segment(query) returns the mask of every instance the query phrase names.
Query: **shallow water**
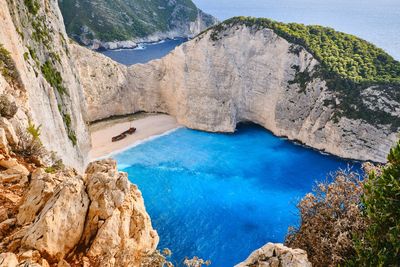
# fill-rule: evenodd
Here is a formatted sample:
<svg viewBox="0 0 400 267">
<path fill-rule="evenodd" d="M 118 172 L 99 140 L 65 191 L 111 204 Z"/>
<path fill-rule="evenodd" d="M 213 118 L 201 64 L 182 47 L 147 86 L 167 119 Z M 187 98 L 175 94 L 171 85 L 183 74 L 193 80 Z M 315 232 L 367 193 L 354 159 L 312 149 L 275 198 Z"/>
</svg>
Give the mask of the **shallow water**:
<svg viewBox="0 0 400 267">
<path fill-rule="evenodd" d="M 138 48 L 132 49 L 125 49 L 111 50 L 101 51 L 101 53 L 124 65 L 131 65 L 139 63 L 146 63 L 152 60 L 162 58 L 170 52 L 177 46 L 181 44 L 188 39 L 182 38 L 177 38 L 173 39 L 164 40 L 160 42 L 156 43 L 151 43 L 141 44 Z"/>
<path fill-rule="evenodd" d="M 243 260 L 254 250 L 269 242 L 283 242 L 289 225 L 297 224 L 295 202 L 311 190 L 316 180 L 324 180 L 327 174 L 340 168 L 346 168 L 350 162 L 335 157 L 322 154 L 276 137 L 258 125 L 240 125 L 236 134 L 213 134 L 182 128 L 170 134 L 140 145 L 115 156 L 121 170 L 129 173 L 130 180 L 138 185 L 143 194 L 146 207 L 152 219 L 153 225 L 160 235 L 160 249 L 167 247 L 173 251 L 172 261 L 179 264 L 185 256 L 192 257 L 196 255 L 212 261 L 212 266 L 224 267 L 231 266 Z"/>
</svg>

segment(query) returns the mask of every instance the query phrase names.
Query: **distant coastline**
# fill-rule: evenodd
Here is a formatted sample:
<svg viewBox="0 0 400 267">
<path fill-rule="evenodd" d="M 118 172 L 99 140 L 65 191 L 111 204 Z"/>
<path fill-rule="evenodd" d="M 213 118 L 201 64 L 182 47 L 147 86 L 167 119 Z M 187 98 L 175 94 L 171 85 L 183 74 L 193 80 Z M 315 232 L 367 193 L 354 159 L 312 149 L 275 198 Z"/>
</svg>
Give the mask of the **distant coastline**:
<svg viewBox="0 0 400 267">
<path fill-rule="evenodd" d="M 168 38 L 162 39 L 155 41 L 149 41 L 137 42 L 126 40 L 128 41 L 121 41 L 109 42 L 103 43 L 98 47 L 91 45 L 85 46 L 87 47 L 98 52 L 111 51 L 135 50 L 142 50 L 146 48 L 147 46 L 161 44 L 170 41 L 177 41 L 177 40 L 185 42 L 189 40 L 190 40 L 190 38 L 184 37 L 175 37 L 171 38 Z"/>
</svg>

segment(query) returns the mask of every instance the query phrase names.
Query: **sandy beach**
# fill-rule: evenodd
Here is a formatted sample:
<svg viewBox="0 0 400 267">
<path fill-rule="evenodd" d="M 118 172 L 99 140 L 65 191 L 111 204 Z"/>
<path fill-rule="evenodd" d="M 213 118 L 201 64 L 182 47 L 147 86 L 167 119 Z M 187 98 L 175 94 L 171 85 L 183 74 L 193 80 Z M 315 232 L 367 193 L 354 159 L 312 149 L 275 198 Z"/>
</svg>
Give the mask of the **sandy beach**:
<svg viewBox="0 0 400 267">
<path fill-rule="evenodd" d="M 129 117 L 104 121 L 96 123 L 90 126 L 92 146 L 92 148 L 89 154 L 91 160 L 102 158 L 109 156 L 114 152 L 123 150 L 151 137 L 163 134 L 176 128 L 180 127 L 175 118 L 171 116 L 163 114 L 140 114 Z M 111 138 L 127 130 L 131 126 L 137 129 L 135 133 L 126 137 L 126 138 L 117 142 L 111 142 Z"/>
</svg>

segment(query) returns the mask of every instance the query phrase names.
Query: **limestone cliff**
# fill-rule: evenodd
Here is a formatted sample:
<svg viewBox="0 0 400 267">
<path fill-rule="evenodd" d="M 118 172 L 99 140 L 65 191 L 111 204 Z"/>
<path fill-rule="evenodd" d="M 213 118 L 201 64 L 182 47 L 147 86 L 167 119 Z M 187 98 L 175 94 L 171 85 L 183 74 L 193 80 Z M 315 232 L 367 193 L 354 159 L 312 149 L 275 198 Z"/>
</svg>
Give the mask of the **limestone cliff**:
<svg viewBox="0 0 400 267">
<path fill-rule="evenodd" d="M 313 75 L 321 64 L 307 50 L 284 39 L 268 28 L 258 29 L 245 25 L 236 25 L 219 32 L 219 38 L 215 38 L 212 31 L 206 32 L 177 48 L 164 58 L 143 65 L 139 64 L 129 67 L 122 66 L 99 54 L 87 52 L 84 48 L 73 46 L 72 54 L 75 59 L 86 97 L 89 122 L 113 116 L 133 113 L 138 111 L 163 112 L 176 116 L 179 123 L 191 128 L 216 132 L 234 132 L 237 122 L 250 121 L 262 125 L 276 135 L 299 141 L 314 148 L 347 158 L 384 162 L 388 151 L 397 139 L 396 130 L 390 125 L 368 122 L 361 118 L 345 116 L 335 117 L 336 107 L 330 103 L 341 102 L 333 90 L 329 89 L 324 78 L 317 77 L 304 85 L 296 81 L 298 74 L 306 72 Z M 370 112 L 380 111 L 393 117 L 398 122 L 400 118 L 399 100 L 372 85 L 362 93 L 361 98 Z"/>
<path fill-rule="evenodd" d="M 139 266 L 145 259 L 150 258 L 158 243 L 158 235 L 152 227 L 150 219 L 145 209 L 141 192 L 129 182 L 125 173 L 118 172 L 115 161 L 105 160 L 99 162 L 91 163 L 83 176 L 79 175 L 75 170 L 63 167 L 57 168 L 38 168 L 20 158 L 15 158 L 12 152 L 6 153 L 2 150 L 0 161 L 0 266 L 10 267 L 23 266 Z M 3 148 L 9 147 L 3 132 L 1 143 Z"/>
<path fill-rule="evenodd" d="M 15 116 L 10 121 L 14 126 L 16 131 L 25 132 L 29 121 L 41 127 L 41 140 L 48 150 L 57 152 L 58 156 L 62 158 L 65 164 L 83 170 L 90 145 L 90 141 L 84 117 L 86 108 L 81 86 L 73 62 L 70 57 L 69 46 L 61 15 L 56 1 L 30 1 L 16 0 L 10 1 L 0 0 L 0 43 L 3 47 L 3 57 L 12 63 L 5 67 L 3 73 L 0 77 L 0 94 L 12 97 L 18 104 L 19 109 Z M 12 71 L 12 76 L 4 74 Z"/>
<path fill-rule="evenodd" d="M 84 174 L 83 170 L 87 164 L 87 153 L 91 144 L 86 124 L 84 95 L 70 50 L 61 15 L 56 1 L 0 0 L 0 209 L 0 265 L 9 267 L 24 266 L 138 266 L 155 251 L 158 241 L 158 235 L 153 229 L 139 190 L 129 182 L 125 173 L 118 172 L 115 161 L 110 160 L 91 163 Z"/>
</svg>

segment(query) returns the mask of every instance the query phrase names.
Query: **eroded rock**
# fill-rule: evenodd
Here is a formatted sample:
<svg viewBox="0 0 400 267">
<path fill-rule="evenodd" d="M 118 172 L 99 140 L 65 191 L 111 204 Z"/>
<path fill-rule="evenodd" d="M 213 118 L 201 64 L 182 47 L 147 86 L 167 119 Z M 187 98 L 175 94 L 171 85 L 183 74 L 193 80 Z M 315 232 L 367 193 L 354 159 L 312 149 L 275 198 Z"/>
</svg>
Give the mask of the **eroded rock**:
<svg viewBox="0 0 400 267">
<path fill-rule="evenodd" d="M 91 202 L 82 239 L 83 246 L 88 248 L 87 255 L 92 258 L 97 259 L 100 266 L 135 266 L 139 264 L 141 257 L 153 253 L 158 243 L 158 236 L 155 230 L 152 228 L 150 219 L 145 209 L 142 196 L 137 187 L 130 184 L 125 173 L 118 172 L 115 160 L 104 160 L 97 162 L 91 163 L 87 169 L 87 191 Z"/>
<path fill-rule="evenodd" d="M 69 179 L 58 185 L 53 194 L 28 230 L 22 241 L 22 248 L 38 250 L 42 254 L 46 255 L 53 260 L 61 260 L 77 245 L 83 232 L 86 214 L 89 204 L 89 200 L 85 191 L 85 187 L 82 179 L 78 176 L 76 177 L 69 177 Z"/>
<path fill-rule="evenodd" d="M 24 203 L 20 206 L 18 216 L 17 214 L 18 223 L 21 225 L 33 222 L 36 216 L 42 209 L 47 202 L 54 194 L 56 187 L 61 184 L 65 178 L 64 175 L 47 173 L 42 169 L 37 169 L 32 173 L 30 185 L 29 190 L 25 197 Z"/>
<path fill-rule="evenodd" d="M 11 123 L 4 117 L 0 117 L 0 128 L 3 128 L 5 132 L 7 140 L 10 145 L 14 145 L 18 144 L 18 140 L 19 140 L 13 127 Z"/>
<path fill-rule="evenodd" d="M 300 249 L 293 249 L 286 247 L 281 244 L 277 244 L 269 243 L 261 248 L 251 253 L 251 255 L 243 262 L 234 266 L 237 267 L 311 267 L 312 265 L 308 260 L 307 255 L 305 251 Z"/>
<path fill-rule="evenodd" d="M 18 264 L 18 260 L 15 254 L 13 253 L 1 253 L 0 256 L 0 267 L 16 267 Z"/>
</svg>

